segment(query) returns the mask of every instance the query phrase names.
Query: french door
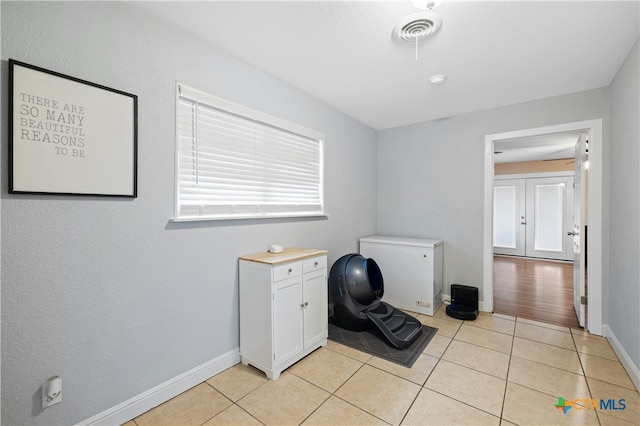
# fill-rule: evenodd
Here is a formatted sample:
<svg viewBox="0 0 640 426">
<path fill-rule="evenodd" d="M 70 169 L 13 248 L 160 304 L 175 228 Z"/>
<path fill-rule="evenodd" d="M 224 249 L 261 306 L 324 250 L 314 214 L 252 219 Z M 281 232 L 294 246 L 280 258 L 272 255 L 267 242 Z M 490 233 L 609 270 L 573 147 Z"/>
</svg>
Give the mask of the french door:
<svg viewBox="0 0 640 426">
<path fill-rule="evenodd" d="M 494 180 L 494 253 L 561 260 L 573 260 L 573 238 L 567 234 L 573 226 L 573 179 L 569 176 L 559 176 L 555 177 Z"/>
</svg>

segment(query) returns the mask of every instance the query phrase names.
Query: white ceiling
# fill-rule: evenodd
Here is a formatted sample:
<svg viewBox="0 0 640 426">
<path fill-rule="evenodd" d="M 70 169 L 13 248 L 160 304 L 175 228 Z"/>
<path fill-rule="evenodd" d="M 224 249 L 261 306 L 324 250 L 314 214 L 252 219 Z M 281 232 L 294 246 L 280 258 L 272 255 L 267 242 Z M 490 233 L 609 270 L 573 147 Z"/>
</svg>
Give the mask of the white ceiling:
<svg viewBox="0 0 640 426">
<path fill-rule="evenodd" d="M 500 152 L 494 155 L 494 163 L 506 163 L 537 160 L 553 160 L 574 158 L 575 152 L 575 145 L 582 131 L 571 131 L 567 132 L 501 140 L 494 143 L 494 153 Z"/>
<path fill-rule="evenodd" d="M 419 61 L 415 60 L 415 43 L 396 40 L 392 36 L 393 28 L 402 17 L 419 11 L 407 0 L 391 1 L 171 1 L 130 3 L 207 42 L 230 55 L 286 81 L 354 118 L 376 129 L 389 128 L 606 86 L 610 83 L 639 34 L 639 1 L 446 1 L 433 10 L 444 20 L 440 31 L 418 44 Z M 434 74 L 447 75 L 444 85 L 432 87 L 427 79 Z"/>
</svg>

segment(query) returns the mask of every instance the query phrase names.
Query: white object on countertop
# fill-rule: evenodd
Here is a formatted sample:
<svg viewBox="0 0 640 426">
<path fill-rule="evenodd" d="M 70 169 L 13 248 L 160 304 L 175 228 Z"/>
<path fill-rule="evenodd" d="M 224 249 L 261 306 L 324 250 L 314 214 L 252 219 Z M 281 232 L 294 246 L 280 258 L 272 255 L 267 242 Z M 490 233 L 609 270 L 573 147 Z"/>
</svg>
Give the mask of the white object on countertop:
<svg viewBox="0 0 640 426">
<path fill-rule="evenodd" d="M 271 246 L 270 244 L 269 252 L 274 253 L 281 253 L 283 252 L 283 248 L 281 245 L 273 244 Z"/>
</svg>

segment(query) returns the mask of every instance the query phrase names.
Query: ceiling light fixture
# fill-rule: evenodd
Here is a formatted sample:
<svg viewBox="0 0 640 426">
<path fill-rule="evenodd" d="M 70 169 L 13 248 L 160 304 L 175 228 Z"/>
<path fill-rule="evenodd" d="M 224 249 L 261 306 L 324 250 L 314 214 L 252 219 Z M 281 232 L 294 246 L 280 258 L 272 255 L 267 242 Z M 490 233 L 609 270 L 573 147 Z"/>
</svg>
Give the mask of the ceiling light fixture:
<svg viewBox="0 0 640 426">
<path fill-rule="evenodd" d="M 431 85 L 434 86 L 440 85 L 445 81 L 446 77 L 445 75 L 435 75 L 429 78 L 429 80 Z"/>
</svg>

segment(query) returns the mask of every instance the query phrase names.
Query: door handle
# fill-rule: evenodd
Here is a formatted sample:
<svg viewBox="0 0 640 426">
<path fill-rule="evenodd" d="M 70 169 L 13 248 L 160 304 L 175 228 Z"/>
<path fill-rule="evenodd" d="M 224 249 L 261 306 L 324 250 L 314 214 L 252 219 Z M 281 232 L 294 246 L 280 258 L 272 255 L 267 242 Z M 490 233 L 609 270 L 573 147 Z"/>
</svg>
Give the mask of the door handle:
<svg viewBox="0 0 640 426">
<path fill-rule="evenodd" d="M 571 231 L 566 233 L 568 234 L 566 235 L 571 236 L 575 236 L 579 235 L 579 232 L 575 232 Z"/>
</svg>

